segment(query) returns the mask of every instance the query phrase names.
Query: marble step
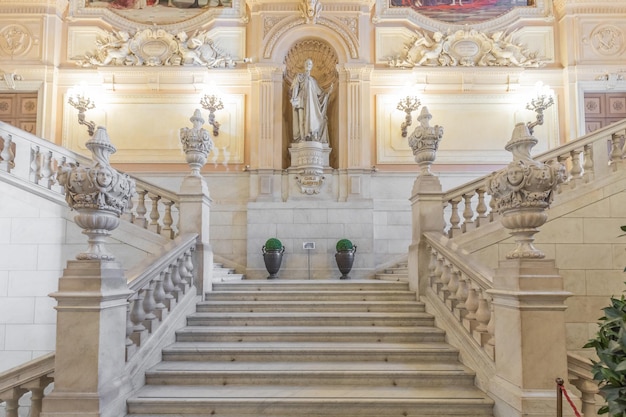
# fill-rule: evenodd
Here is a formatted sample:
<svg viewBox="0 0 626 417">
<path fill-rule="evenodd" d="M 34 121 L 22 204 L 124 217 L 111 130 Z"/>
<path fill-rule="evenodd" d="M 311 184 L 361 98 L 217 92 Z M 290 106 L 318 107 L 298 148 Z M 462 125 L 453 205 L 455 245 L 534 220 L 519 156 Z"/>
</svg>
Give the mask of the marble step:
<svg viewBox="0 0 626 417">
<path fill-rule="evenodd" d="M 408 282 L 408 274 L 394 273 L 380 273 L 376 274 L 376 279 L 385 281 L 394 282 Z"/>
<path fill-rule="evenodd" d="M 304 386 L 321 385 L 397 386 L 412 387 L 444 387 L 449 385 L 473 387 L 474 374 L 461 365 L 453 363 L 420 363 L 348 362 L 343 363 L 331 362 L 175 362 L 165 361 L 157 365 L 146 373 L 146 384 L 155 385 L 214 385 L 221 386 L 240 385 L 280 385 L 284 386 L 299 385 Z"/>
<path fill-rule="evenodd" d="M 476 388 L 452 386 L 444 387 L 382 387 L 333 385 L 317 386 L 285 386 L 265 385 L 243 386 L 197 386 L 155 385 L 141 387 L 133 398 L 128 400 L 128 417 L 168 416 L 267 417 L 292 417 L 296 416 L 319 417 L 351 416 L 356 417 L 386 417 L 391 416 L 422 417 L 451 417 L 455 416 L 472 417 L 493 417 L 493 402 Z"/>
<path fill-rule="evenodd" d="M 425 308 L 424 303 L 413 301 L 347 301 L 343 300 L 335 301 L 290 301 L 284 300 L 279 302 L 273 301 L 204 301 L 197 304 L 197 312 L 271 312 L 317 312 L 324 311 L 349 312 L 424 312 Z"/>
<path fill-rule="evenodd" d="M 257 362 L 261 361 L 274 362 L 314 362 L 318 361 L 329 362 L 341 362 L 346 361 L 394 363 L 406 362 L 411 363 L 425 363 L 436 362 L 445 363 L 458 361 L 458 351 L 448 344 L 441 342 L 402 343 L 391 343 L 379 342 L 373 345 L 369 343 L 339 342 L 308 343 L 300 342 L 273 342 L 253 342 L 249 343 L 231 342 L 212 343 L 208 342 L 177 342 L 164 349 L 162 353 L 162 359 L 166 361 L 196 361 Z"/>
<path fill-rule="evenodd" d="M 348 280 L 331 279 L 325 280 L 278 280 L 244 280 L 240 282 L 228 283 L 215 283 L 213 286 L 213 291 L 264 291 L 268 290 L 273 291 L 312 291 L 316 292 L 333 291 L 397 291 L 409 291 L 408 284 L 397 283 L 395 284 L 372 279 Z"/>
<path fill-rule="evenodd" d="M 187 321 L 188 326 L 319 326 L 393 326 L 397 327 L 412 326 L 434 326 L 434 317 L 427 313 L 386 313 L 322 312 L 229 312 L 225 313 L 217 312 L 195 313 L 188 316 Z"/>
<path fill-rule="evenodd" d="M 230 291 L 220 291 L 207 292 L 204 300 L 209 301 L 242 300 L 253 301 L 314 301 L 318 300 L 325 301 L 401 301 L 416 301 L 416 297 L 415 293 L 408 291 L 370 291 L 366 290 L 358 291 L 349 291 L 345 290 L 333 291 L 290 291 L 286 290 L 276 291 L 269 290 L 259 291 L 246 291 L 242 290 Z"/>
<path fill-rule="evenodd" d="M 445 332 L 437 328 L 420 326 L 411 327 L 357 326 L 346 327 L 342 326 L 261 326 L 229 327 L 203 327 L 188 326 L 176 332 L 176 340 L 183 342 L 252 342 L 273 341 L 296 342 L 368 342 L 372 343 L 389 342 L 409 343 L 420 342 L 444 342 Z"/>
</svg>

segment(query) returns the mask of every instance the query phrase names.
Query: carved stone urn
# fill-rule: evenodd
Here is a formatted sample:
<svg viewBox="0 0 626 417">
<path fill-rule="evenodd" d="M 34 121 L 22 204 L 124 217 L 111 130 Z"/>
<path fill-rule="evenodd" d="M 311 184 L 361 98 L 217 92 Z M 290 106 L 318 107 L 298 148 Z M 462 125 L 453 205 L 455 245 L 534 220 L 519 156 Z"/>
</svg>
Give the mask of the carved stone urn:
<svg viewBox="0 0 626 417">
<path fill-rule="evenodd" d="M 409 136 L 408 143 L 412 150 L 416 162 L 419 166 L 421 171 L 421 175 L 432 175 L 430 168 L 435 161 L 439 143 L 443 135 L 443 127 L 438 125 L 431 127 L 430 122 L 432 116 L 429 112 L 425 105 L 417 119 L 420 123 Z"/>
<path fill-rule="evenodd" d="M 550 161 L 544 164 L 531 158 L 530 151 L 537 141 L 531 134 L 526 124 L 518 123 L 514 130 L 511 139 L 504 148 L 513 153 L 513 160 L 505 169 L 490 176 L 487 181 L 487 190 L 496 201 L 496 209 L 501 216 L 501 221 L 504 227 L 509 229 L 516 243 L 516 248 L 505 256 L 509 259 L 522 258 L 529 258 L 540 259 L 545 257 L 544 253 L 533 246 L 534 235 L 538 232 L 538 228 L 544 224 L 548 217 L 546 211 L 553 199 L 558 186 L 566 180 L 565 166 L 557 161 Z"/>
<path fill-rule="evenodd" d="M 191 169 L 191 176 L 200 176 L 200 170 L 206 163 L 208 155 L 214 147 L 213 142 L 208 131 L 202 128 L 205 122 L 199 109 L 196 109 L 190 120 L 193 124 L 192 128 L 180 128 L 180 138 L 182 146 L 186 156 L 186 160 Z"/>
<path fill-rule="evenodd" d="M 119 224 L 119 218 L 128 205 L 130 199 L 135 191 L 135 182 L 126 174 L 120 173 L 110 166 L 109 156 L 117 150 L 111 143 L 105 128 L 100 126 L 96 130 L 92 138 L 85 144 L 92 154 L 94 162 L 92 167 L 84 167 L 77 164 L 69 167 L 62 167 L 57 175 L 58 183 L 64 187 L 67 204 L 79 213 L 75 216 L 76 224 L 83 229 L 83 234 L 88 235 L 88 249 L 75 257 L 79 260 L 115 260 L 114 256 L 107 251 L 104 245 L 106 239 Z"/>
</svg>

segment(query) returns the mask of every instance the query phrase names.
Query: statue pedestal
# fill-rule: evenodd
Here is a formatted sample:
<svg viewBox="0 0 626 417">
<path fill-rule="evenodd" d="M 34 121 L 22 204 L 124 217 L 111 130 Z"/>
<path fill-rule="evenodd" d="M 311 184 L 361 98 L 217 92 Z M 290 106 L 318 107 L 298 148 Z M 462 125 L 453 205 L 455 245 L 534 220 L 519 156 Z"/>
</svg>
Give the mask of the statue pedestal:
<svg viewBox="0 0 626 417">
<path fill-rule="evenodd" d="M 332 199 L 332 170 L 329 165 L 329 157 L 331 150 L 328 145 L 313 141 L 307 141 L 303 142 L 293 143 L 289 150 L 291 158 L 291 167 L 287 170 L 289 178 L 288 200 L 308 198 L 313 195 L 318 199 Z"/>
</svg>

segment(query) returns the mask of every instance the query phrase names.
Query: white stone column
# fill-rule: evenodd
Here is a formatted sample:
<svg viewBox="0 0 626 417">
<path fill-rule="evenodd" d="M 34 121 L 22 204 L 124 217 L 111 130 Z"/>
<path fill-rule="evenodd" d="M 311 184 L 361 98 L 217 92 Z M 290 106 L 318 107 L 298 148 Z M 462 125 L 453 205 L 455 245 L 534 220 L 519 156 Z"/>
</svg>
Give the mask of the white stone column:
<svg viewBox="0 0 626 417">
<path fill-rule="evenodd" d="M 122 267 L 118 262 L 97 260 L 69 261 L 59 282 L 59 291 L 50 295 L 57 300 L 57 325 L 54 388 L 52 392 L 44 398 L 42 417 L 118 417 L 125 414 L 125 394 L 129 387 L 125 370 L 125 352 L 127 299 L 131 293 L 128 288 Z"/>
<path fill-rule="evenodd" d="M 197 294 L 203 294 L 207 291 L 211 291 L 211 280 L 213 260 L 213 252 L 210 244 L 209 235 L 211 199 L 206 181 L 200 176 L 189 175 L 183 179 L 179 193 L 179 233 L 199 233 L 195 254 L 197 262 L 196 277 Z"/>
<path fill-rule="evenodd" d="M 563 280 L 555 266 L 553 260 L 509 259 L 501 262 L 495 273 L 493 289 L 489 291 L 493 298 L 495 325 L 495 347 L 496 376 L 491 382 L 489 393 L 497 402 L 494 415 L 512 417 L 551 417 L 556 415 L 556 377 L 567 379 L 567 361 L 565 319 L 565 299 L 571 294 L 563 290 Z M 564 408 L 566 415 L 571 415 L 568 410 Z"/>
</svg>

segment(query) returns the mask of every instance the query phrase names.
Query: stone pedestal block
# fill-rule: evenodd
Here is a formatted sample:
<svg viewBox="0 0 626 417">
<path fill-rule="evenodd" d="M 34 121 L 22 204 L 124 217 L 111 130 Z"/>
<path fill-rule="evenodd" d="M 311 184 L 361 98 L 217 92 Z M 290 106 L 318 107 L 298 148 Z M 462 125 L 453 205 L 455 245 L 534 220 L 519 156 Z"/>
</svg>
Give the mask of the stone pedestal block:
<svg viewBox="0 0 626 417">
<path fill-rule="evenodd" d="M 495 347 L 496 376 L 490 385 L 490 395 L 499 399 L 498 406 L 503 410 L 497 415 L 516 416 L 554 416 L 556 412 L 556 393 L 555 378 L 560 377 L 567 377 L 567 362 L 565 320 L 565 299 L 572 294 L 563 290 L 563 280 L 552 260 L 511 259 L 501 262 L 495 273 L 493 289 L 489 291 L 493 299 L 495 319 Z"/>
<path fill-rule="evenodd" d="M 87 417 L 123 416 L 125 394 L 130 388 L 124 372 L 127 307 L 127 300 L 130 295 L 123 269 L 119 263 L 110 261 L 92 260 L 88 261 L 69 261 L 59 282 L 59 291 L 50 295 L 57 300 L 57 324 L 54 391 L 44 399 L 42 417 L 76 416 Z"/>
</svg>

